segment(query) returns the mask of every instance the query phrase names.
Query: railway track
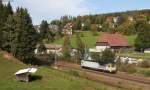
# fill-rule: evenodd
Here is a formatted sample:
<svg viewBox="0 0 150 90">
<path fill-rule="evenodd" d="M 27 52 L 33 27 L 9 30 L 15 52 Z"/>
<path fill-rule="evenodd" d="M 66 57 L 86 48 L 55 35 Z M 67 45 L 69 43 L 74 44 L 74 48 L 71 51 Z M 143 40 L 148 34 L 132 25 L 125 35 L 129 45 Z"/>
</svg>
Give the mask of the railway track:
<svg viewBox="0 0 150 90">
<path fill-rule="evenodd" d="M 79 65 L 71 64 L 65 62 L 65 65 L 64 63 L 62 64 L 58 64 L 59 67 L 63 67 L 76 70 L 79 71 L 83 71 L 96 74 L 98 75 L 102 75 L 110 77 L 119 79 L 126 80 L 139 83 L 141 84 L 145 84 L 150 86 L 150 79 L 149 79 L 142 77 L 135 76 L 126 74 L 119 73 L 119 72 L 116 74 L 112 74 L 103 72 L 97 71 L 86 69 L 81 68 Z"/>
</svg>

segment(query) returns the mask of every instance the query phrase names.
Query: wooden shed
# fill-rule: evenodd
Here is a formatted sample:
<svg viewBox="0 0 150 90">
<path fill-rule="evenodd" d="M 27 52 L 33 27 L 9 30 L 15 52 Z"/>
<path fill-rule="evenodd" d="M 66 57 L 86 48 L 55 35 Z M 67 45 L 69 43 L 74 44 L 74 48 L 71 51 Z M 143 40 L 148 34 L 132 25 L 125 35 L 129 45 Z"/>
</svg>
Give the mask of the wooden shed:
<svg viewBox="0 0 150 90">
<path fill-rule="evenodd" d="M 37 70 L 37 68 L 28 68 L 26 69 L 22 69 L 16 72 L 15 74 L 18 81 L 29 82 L 31 77 L 31 74 L 36 72 Z"/>
</svg>

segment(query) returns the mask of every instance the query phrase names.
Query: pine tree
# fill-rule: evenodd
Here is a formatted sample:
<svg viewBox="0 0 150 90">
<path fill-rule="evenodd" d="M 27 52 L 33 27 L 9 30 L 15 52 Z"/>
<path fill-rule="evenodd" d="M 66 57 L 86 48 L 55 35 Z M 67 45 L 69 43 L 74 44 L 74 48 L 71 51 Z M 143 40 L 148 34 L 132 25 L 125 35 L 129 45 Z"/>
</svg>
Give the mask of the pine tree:
<svg viewBox="0 0 150 90">
<path fill-rule="evenodd" d="M 16 12 L 13 16 L 14 20 L 13 22 L 15 23 L 14 28 L 15 31 L 13 32 L 12 37 L 13 37 L 11 41 L 11 53 L 17 58 L 25 63 L 31 63 L 31 61 L 34 55 L 34 50 L 36 46 L 37 42 L 37 34 L 35 30 L 34 29 L 31 18 L 26 9 L 20 8 L 18 8 Z"/>
<path fill-rule="evenodd" d="M 76 41 L 77 47 L 78 55 L 81 55 L 79 56 L 80 58 L 78 59 L 82 59 L 85 53 L 85 45 L 82 40 L 81 41 L 80 34 L 78 32 L 76 35 Z"/>
<path fill-rule="evenodd" d="M 11 5 L 9 1 L 6 7 L 6 10 L 7 18 L 8 16 L 13 14 L 12 6 Z"/>
<path fill-rule="evenodd" d="M 70 38 L 67 34 L 64 39 L 63 50 L 62 48 L 63 54 L 64 59 L 69 60 L 70 58 L 71 45 Z"/>
<path fill-rule="evenodd" d="M 1 33 L 0 38 L 0 48 L 2 48 L 2 34 L 3 22 L 3 7 L 2 0 L 0 0 L 0 35 Z"/>
<path fill-rule="evenodd" d="M 45 39 L 49 37 L 48 33 L 49 29 L 49 25 L 48 25 L 47 21 L 42 20 L 44 21 L 41 22 L 40 29 L 40 35 L 41 39 Z"/>
<path fill-rule="evenodd" d="M 2 37 L 2 49 L 8 52 L 10 52 L 10 33 L 13 26 L 12 23 L 13 25 L 13 21 L 10 20 L 12 20 L 13 11 L 11 6 L 10 3 L 10 2 L 6 5 L 8 6 L 4 6 L 3 9 L 3 22 L 4 20 L 3 24 Z M 10 23 L 11 22 L 11 25 Z"/>
</svg>

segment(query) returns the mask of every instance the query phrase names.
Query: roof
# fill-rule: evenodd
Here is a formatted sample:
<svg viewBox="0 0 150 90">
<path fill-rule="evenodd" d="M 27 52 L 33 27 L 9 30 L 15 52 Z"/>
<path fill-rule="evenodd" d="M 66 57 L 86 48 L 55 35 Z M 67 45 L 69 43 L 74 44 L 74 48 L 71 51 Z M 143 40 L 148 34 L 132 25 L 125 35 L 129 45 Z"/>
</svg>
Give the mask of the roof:
<svg viewBox="0 0 150 90">
<path fill-rule="evenodd" d="M 35 73 L 37 70 L 37 68 L 28 68 L 26 69 L 22 69 L 16 72 L 15 75 L 17 75 L 27 73 Z"/>
<path fill-rule="evenodd" d="M 104 43 L 104 42 L 109 44 L 111 46 L 129 46 L 128 43 L 127 39 L 123 36 L 122 35 L 117 33 L 115 34 L 113 34 L 103 33 L 99 38 L 97 41 L 97 43 Z"/>
<path fill-rule="evenodd" d="M 62 45 L 58 45 L 50 44 L 45 44 L 45 47 L 49 49 L 58 49 L 62 48 Z"/>
</svg>

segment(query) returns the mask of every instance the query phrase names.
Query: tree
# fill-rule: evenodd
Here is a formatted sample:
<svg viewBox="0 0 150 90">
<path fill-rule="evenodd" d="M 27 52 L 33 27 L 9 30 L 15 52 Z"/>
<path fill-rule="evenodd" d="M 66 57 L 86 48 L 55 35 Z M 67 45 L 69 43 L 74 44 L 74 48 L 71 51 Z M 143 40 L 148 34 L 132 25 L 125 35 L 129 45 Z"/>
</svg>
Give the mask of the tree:
<svg viewBox="0 0 150 90">
<path fill-rule="evenodd" d="M 15 23 L 14 26 L 14 30 L 12 34 L 12 38 L 13 37 L 11 41 L 11 53 L 17 58 L 25 63 L 31 63 L 32 58 L 33 60 L 34 55 L 34 51 L 36 47 L 37 43 L 37 34 L 35 30 L 34 29 L 31 18 L 27 10 L 28 9 L 19 8 L 15 11 L 17 12 L 13 15 L 13 22 Z"/>
<path fill-rule="evenodd" d="M 13 16 L 12 18 L 13 13 L 12 6 L 11 8 L 10 1 L 7 5 L 7 7 L 6 5 L 3 9 L 4 12 L 3 13 L 4 16 L 3 17 L 4 23 L 3 21 L 3 26 L 2 30 L 3 28 L 2 33 L 2 49 L 8 51 L 6 52 L 10 52 L 10 40 L 11 36 L 10 38 L 11 31 L 13 28 L 13 23 L 15 22 L 12 21 L 13 19 L 12 20 Z"/>
<path fill-rule="evenodd" d="M 119 26 L 117 27 L 117 31 L 125 35 L 131 35 L 136 33 L 135 24 L 131 22 L 127 21 L 125 22 Z"/>
<path fill-rule="evenodd" d="M 136 39 L 135 40 L 135 46 L 137 51 L 139 51 L 143 52 L 146 48 L 150 48 L 150 28 L 149 24 L 145 23 L 141 23 L 138 28 L 139 30 L 138 29 L 139 32 Z"/>
<path fill-rule="evenodd" d="M 2 48 L 2 33 L 3 21 L 3 7 L 2 0 L 0 0 L 0 35 L 1 33 L 0 38 L 1 38 L 0 41 L 0 48 Z"/>
<path fill-rule="evenodd" d="M 115 57 L 115 53 L 113 52 L 109 49 L 105 49 L 102 53 L 101 59 L 99 61 L 100 64 L 103 64 L 114 63 Z"/>
<path fill-rule="evenodd" d="M 63 55 L 64 59 L 65 59 L 69 60 L 71 56 L 70 57 L 71 48 L 71 44 L 69 35 L 66 35 L 64 38 L 64 42 L 62 50 L 63 51 Z"/>
<path fill-rule="evenodd" d="M 77 49 L 78 53 L 77 54 L 79 55 L 79 59 L 82 59 L 85 53 L 85 45 L 82 40 L 81 41 L 80 34 L 78 32 L 76 35 L 76 39 Z"/>
<path fill-rule="evenodd" d="M 47 21 L 42 20 L 44 21 L 41 22 L 40 29 L 40 35 L 41 39 L 44 39 L 48 38 L 49 25 L 48 25 Z"/>
<path fill-rule="evenodd" d="M 85 22 L 85 26 L 83 28 L 84 31 L 87 31 L 91 29 L 91 23 L 90 19 L 87 19 Z"/>
<path fill-rule="evenodd" d="M 41 43 L 38 48 L 38 51 L 41 52 L 46 52 L 46 48 L 44 44 L 42 43 Z"/>
<path fill-rule="evenodd" d="M 5 7 L 4 13 L 5 11 L 5 17 L 9 17 L 8 16 L 13 14 L 12 6 L 11 5 L 9 1 L 8 3 Z"/>
<path fill-rule="evenodd" d="M 98 34 L 98 30 L 96 29 L 98 29 L 96 25 L 94 24 L 91 25 L 91 31 L 92 29 L 93 36 L 97 36 Z"/>
</svg>

